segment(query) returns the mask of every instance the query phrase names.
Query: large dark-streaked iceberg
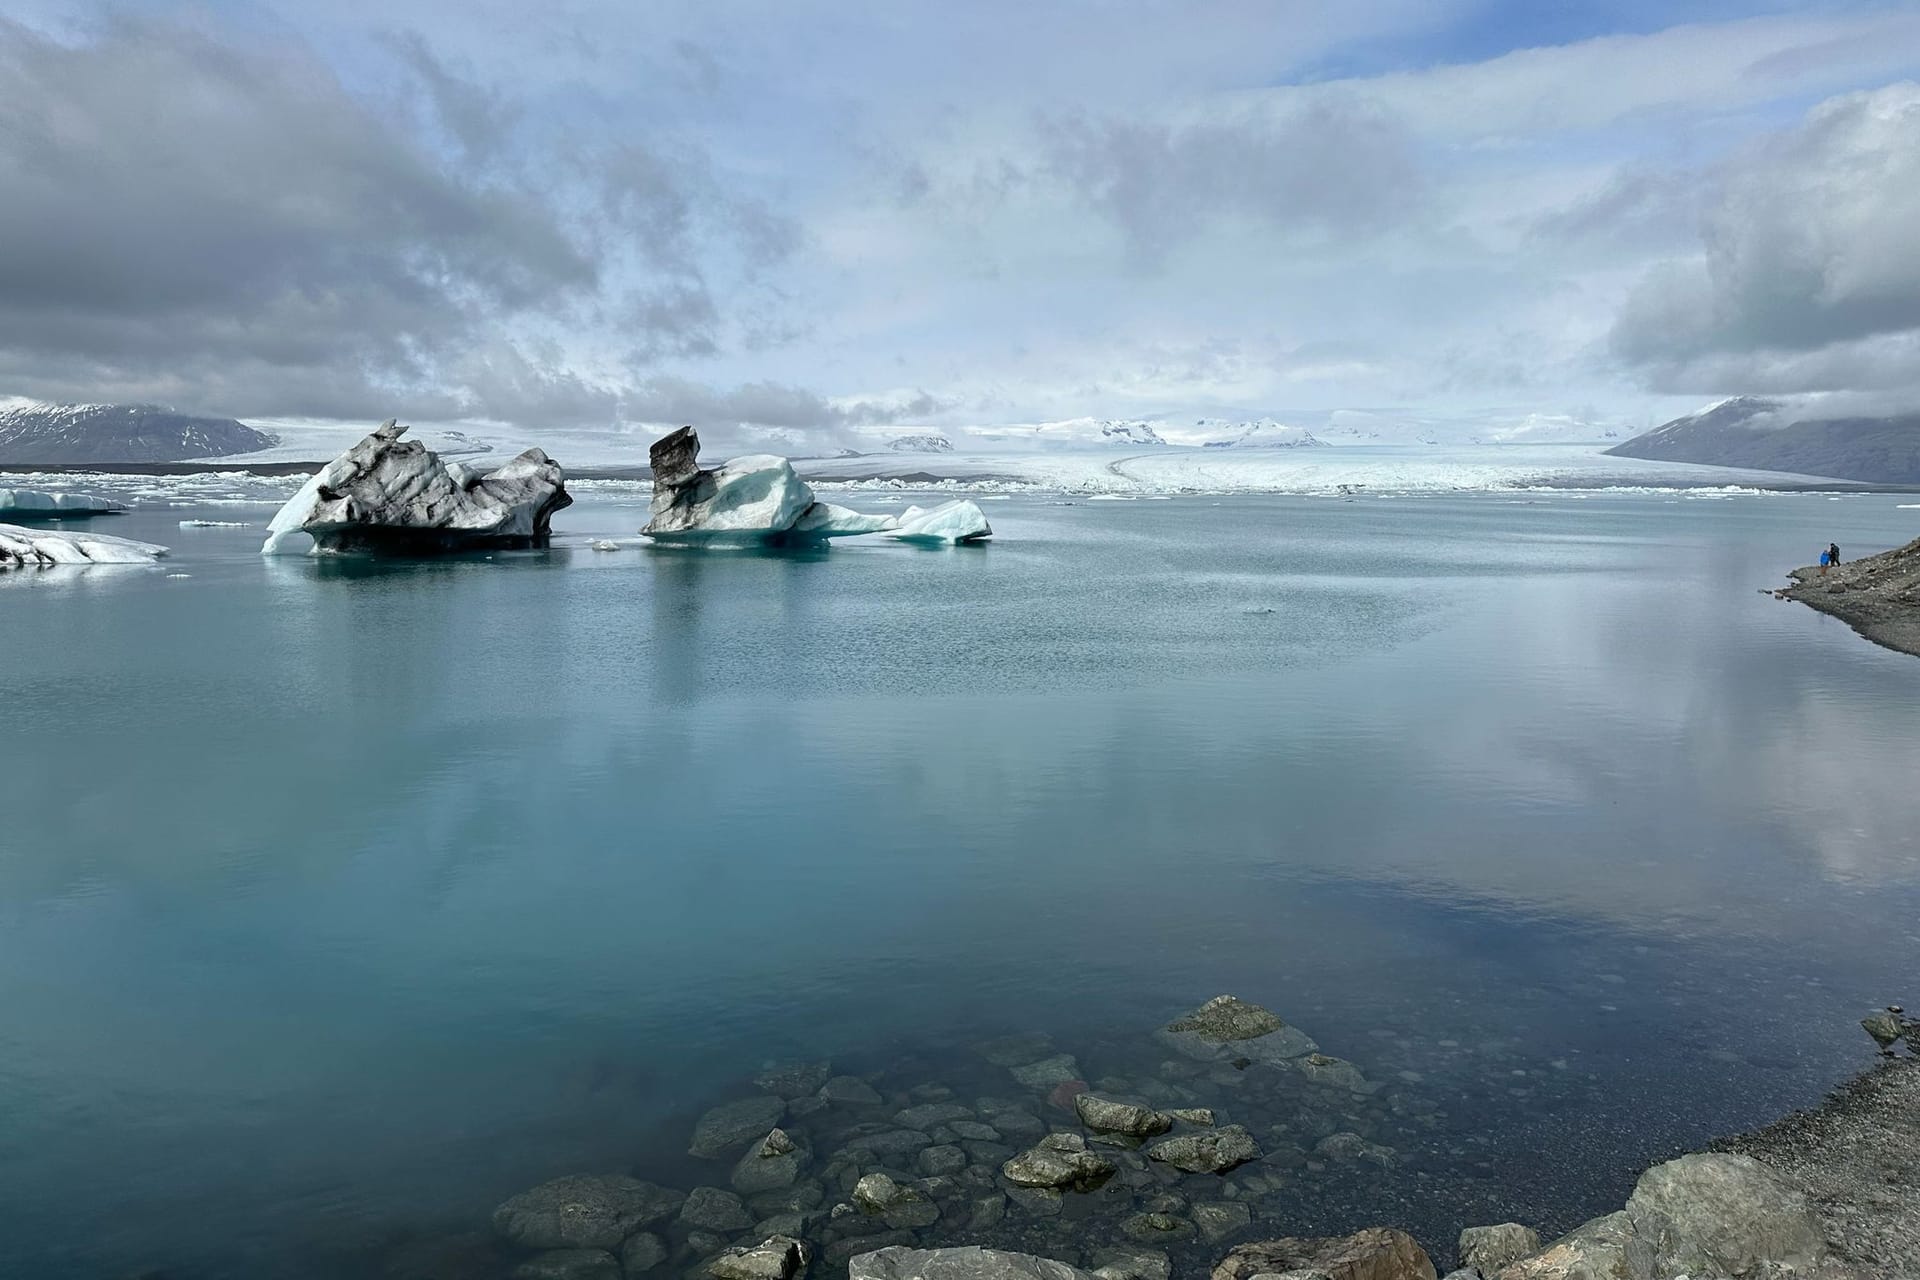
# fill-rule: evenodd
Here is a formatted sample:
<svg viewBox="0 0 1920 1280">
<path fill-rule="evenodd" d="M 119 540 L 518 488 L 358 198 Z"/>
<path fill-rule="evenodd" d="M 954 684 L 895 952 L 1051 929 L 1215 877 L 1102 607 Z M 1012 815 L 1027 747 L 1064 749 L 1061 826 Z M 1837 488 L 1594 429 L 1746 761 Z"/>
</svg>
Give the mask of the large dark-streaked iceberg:
<svg viewBox="0 0 1920 1280">
<path fill-rule="evenodd" d="M 262 554 L 283 554 L 301 549 L 297 535 L 310 535 L 315 551 L 383 551 L 414 554 L 488 547 L 540 546 L 548 539 L 552 514 L 570 504 L 562 467 L 537 448 L 529 449 L 493 472 L 481 474 L 457 462 L 449 465 L 419 442 L 400 439 L 406 428 L 390 420 L 323 468 L 273 518 Z"/>
<path fill-rule="evenodd" d="M 699 440 L 693 427 L 683 427 L 655 442 L 650 451 L 654 487 L 649 522 L 640 532 L 658 541 L 713 546 L 789 545 L 815 543 L 834 538 L 880 533 L 914 542 L 949 543 L 985 539 L 992 531 L 976 504 L 961 499 L 924 512 L 912 507 L 904 516 L 869 515 L 819 501 L 785 458 L 772 455 L 751 455 L 735 458 L 714 469 L 700 469 L 697 460 Z"/>
<path fill-rule="evenodd" d="M 85 532 L 55 531 L 0 523 L 0 569 L 63 565 L 146 564 L 168 553 L 164 546 Z"/>
</svg>

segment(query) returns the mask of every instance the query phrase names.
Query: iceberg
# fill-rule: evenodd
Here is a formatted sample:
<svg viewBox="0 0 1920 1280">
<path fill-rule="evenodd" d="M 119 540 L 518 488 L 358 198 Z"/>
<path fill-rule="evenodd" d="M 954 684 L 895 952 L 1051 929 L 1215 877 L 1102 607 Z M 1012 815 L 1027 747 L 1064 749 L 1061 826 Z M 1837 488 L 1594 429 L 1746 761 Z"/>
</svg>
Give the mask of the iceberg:
<svg viewBox="0 0 1920 1280">
<path fill-rule="evenodd" d="M 0 523 L 0 569 L 60 565 L 147 564 L 168 553 L 166 547 L 127 539 L 80 532 L 53 532 Z"/>
<path fill-rule="evenodd" d="M 791 528 L 790 533 L 801 539 L 828 539 L 837 537 L 854 536 L 890 530 L 898 526 L 899 516 L 890 514 L 870 515 L 832 504 L 816 501 L 804 511 Z"/>
<path fill-rule="evenodd" d="M 991 536 L 992 530 L 979 506 L 972 501 L 963 499 L 948 502 L 929 509 L 914 506 L 901 513 L 895 527 L 887 532 L 887 537 L 906 542 L 935 545 L 948 545 L 980 541 Z"/>
<path fill-rule="evenodd" d="M 272 519 L 262 554 L 284 554 L 298 549 L 298 534 L 310 535 L 314 551 L 378 550 L 417 553 L 484 547 L 543 545 L 548 538 L 553 513 L 571 504 L 562 467 L 537 448 L 529 449 L 492 472 L 482 474 L 458 462 L 448 464 L 418 441 L 400 439 L 407 429 L 390 420 L 328 464 L 293 496 Z"/>
<path fill-rule="evenodd" d="M 119 503 L 87 493 L 52 492 L 20 488 L 0 488 L 0 514 L 19 519 L 55 519 L 115 513 L 125 510 Z"/>
</svg>

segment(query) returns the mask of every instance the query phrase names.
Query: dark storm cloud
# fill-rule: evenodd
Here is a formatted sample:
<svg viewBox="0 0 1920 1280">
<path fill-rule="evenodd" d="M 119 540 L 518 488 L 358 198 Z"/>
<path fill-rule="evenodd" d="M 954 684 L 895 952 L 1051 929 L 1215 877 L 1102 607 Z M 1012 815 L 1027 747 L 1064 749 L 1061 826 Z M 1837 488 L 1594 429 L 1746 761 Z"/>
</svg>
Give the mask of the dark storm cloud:
<svg viewBox="0 0 1920 1280">
<path fill-rule="evenodd" d="M 1411 139 L 1396 118 L 1358 99 L 1329 95 L 1296 106 L 1254 108 L 1231 118 L 1178 124 L 1118 117 L 1061 116 L 1045 121 L 1043 139 L 1051 170 L 1087 204 L 1119 228 L 1140 261 L 1154 263 L 1225 215 L 1295 232 L 1360 235 L 1405 220 L 1419 205 L 1425 188 Z"/>
<path fill-rule="evenodd" d="M 752 262 L 772 261 L 792 238 L 775 216 L 719 198 L 703 165 L 678 167 L 631 143 L 596 164 L 585 141 L 570 158 L 576 180 L 601 174 L 597 197 L 508 159 L 515 112 L 496 95 L 454 76 L 411 36 L 393 42 L 450 143 L 436 150 L 404 110 L 360 99 L 303 48 L 234 46 L 185 27 L 116 19 L 81 44 L 63 44 L 15 23 L 0 22 L 0 391 L 59 398 L 156 400 L 244 415 L 373 417 L 447 409 L 501 420 L 600 417 L 613 398 L 560 363 L 558 352 L 500 337 L 503 322 L 611 316 L 638 355 L 711 351 L 719 313 L 700 269 L 698 204 L 717 209 L 721 234 Z M 642 271 L 611 284 L 605 265 L 609 244 L 636 258 Z"/>
<path fill-rule="evenodd" d="M 1907 83 L 1830 100 L 1814 110 L 1803 124 L 1731 162 L 1713 179 L 1699 256 L 1666 262 L 1646 272 L 1612 329 L 1612 349 L 1660 390 L 1790 392 L 1920 385 L 1913 357 L 1920 342 L 1920 206 L 1920 85 Z"/>
</svg>

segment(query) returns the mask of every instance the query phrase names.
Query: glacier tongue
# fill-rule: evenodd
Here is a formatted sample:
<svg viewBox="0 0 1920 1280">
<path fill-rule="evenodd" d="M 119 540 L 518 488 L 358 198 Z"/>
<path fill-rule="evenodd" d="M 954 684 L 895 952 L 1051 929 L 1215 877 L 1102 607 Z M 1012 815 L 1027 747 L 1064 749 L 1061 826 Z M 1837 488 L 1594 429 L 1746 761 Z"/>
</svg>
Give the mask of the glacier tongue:
<svg viewBox="0 0 1920 1280">
<path fill-rule="evenodd" d="M 481 474 L 460 463 L 447 464 L 419 442 L 400 439 L 406 428 L 391 420 L 324 467 L 273 518 L 262 554 L 283 554 L 297 549 L 298 535 L 310 535 L 316 550 L 357 550 L 440 551 L 482 546 L 538 545 L 548 536 L 552 514 L 570 504 L 562 468 L 538 448 L 529 449 L 491 473 Z"/>
</svg>

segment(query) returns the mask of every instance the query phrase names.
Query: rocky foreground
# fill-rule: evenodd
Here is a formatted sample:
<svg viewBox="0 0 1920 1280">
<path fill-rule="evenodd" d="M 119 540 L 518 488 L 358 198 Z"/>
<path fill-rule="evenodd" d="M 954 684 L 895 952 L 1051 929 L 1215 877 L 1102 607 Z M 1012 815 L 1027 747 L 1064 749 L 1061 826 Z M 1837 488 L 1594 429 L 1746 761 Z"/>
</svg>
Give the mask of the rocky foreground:
<svg viewBox="0 0 1920 1280">
<path fill-rule="evenodd" d="M 1841 619 L 1865 638 L 1897 651 L 1920 656 L 1920 539 L 1905 546 L 1821 571 L 1817 566 L 1797 569 L 1790 574 L 1796 584 L 1779 593 L 1784 598 L 1794 600 Z"/>
<path fill-rule="evenodd" d="M 684 1191 L 615 1172 L 561 1176 L 507 1199 L 493 1214 L 490 1233 L 421 1242 L 386 1260 L 391 1280 L 985 1280 L 1437 1280 L 1445 1262 L 1449 1280 L 1893 1280 L 1920 1258 L 1920 1180 L 1911 1157 L 1920 1065 L 1892 1060 L 1815 1112 L 1646 1171 L 1624 1206 L 1549 1242 L 1520 1222 L 1423 1229 L 1424 1240 L 1390 1223 L 1342 1235 L 1302 1233 L 1298 1178 L 1382 1177 L 1406 1157 L 1370 1136 L 1387 1117 L 1406 1125 L 1421 1114 L 1353 1063 L 1320 1053 L 1313 1039 L 1263 1007 L 1222 995 L 1152 1034 L 1161 1062 L 1149 1073 L 1084 1081 L 1078 1059 L 1041 1035 L 1011 1036 L 979 1046 L 1005 1094 L 965 1100 L 936 1082 L 889 1094 L 824 1062 L 771 1065 L 752 1082 L 757 1092 L 710 1109 L 693 1125 L 687 1154 L 713 1168 L 711 1182 Z M 1913 1029 L 1894 1020 L 1874 1036 L 1889 1046 Z M 1293 1144 L 1300 1134 L 1324 1133 L 1309 1149 Z"/>
</svg>

